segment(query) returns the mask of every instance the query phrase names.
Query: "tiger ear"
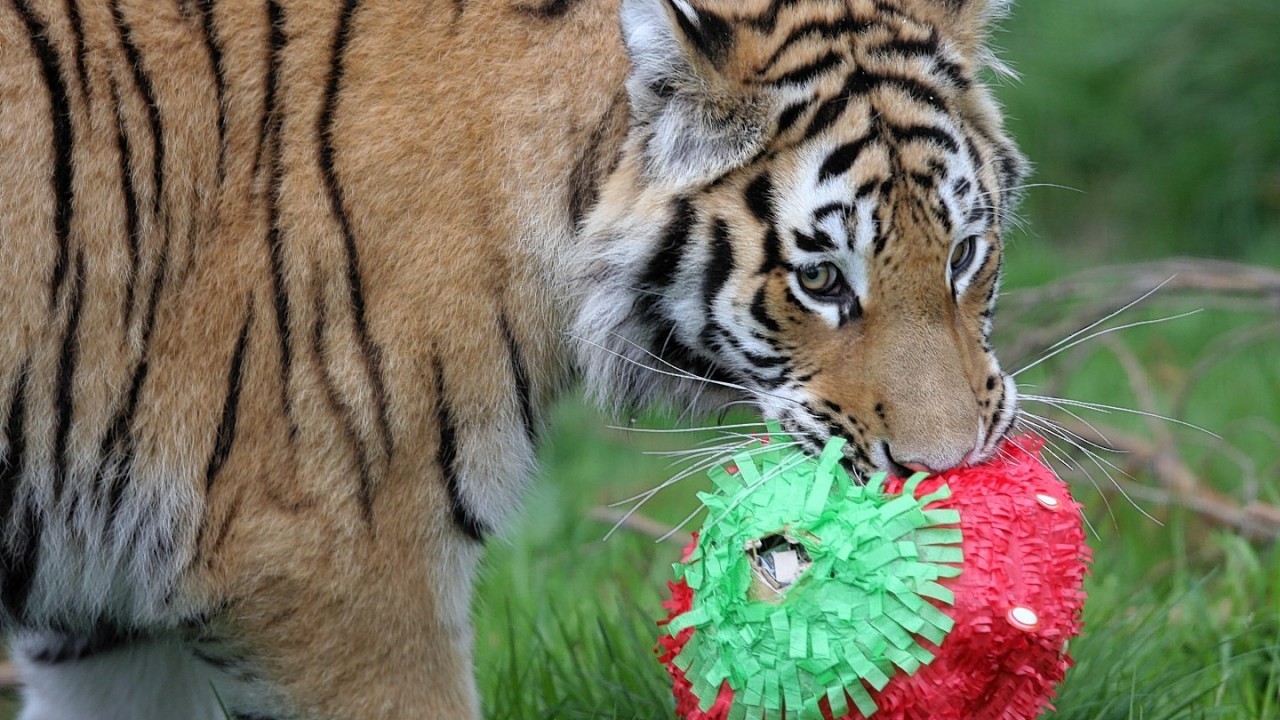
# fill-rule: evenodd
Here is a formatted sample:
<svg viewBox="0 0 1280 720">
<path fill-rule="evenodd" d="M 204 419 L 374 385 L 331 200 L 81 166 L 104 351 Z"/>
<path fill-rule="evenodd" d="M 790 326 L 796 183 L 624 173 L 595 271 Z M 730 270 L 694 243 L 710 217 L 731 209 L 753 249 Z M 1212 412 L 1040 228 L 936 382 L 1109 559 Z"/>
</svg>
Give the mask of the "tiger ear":
<svg viewBox="0 0 1280 720">
<path fill-rule="evenodd" d="M 752 157 L 764 143 L 765 116 L 762 97 L 730 80 L 722 68 L 731 53 L 734 43 L 732 26 L 711 12 L 697 10 L 685 0 L 623 0 L 621 11 L 622 29 L 632 68 L 626 84 L 632 113 L 637 125 L 647 130 L 644 149 L 647 172 L 656 179 L 683 185 L 713 178 Z"/>
</svg>

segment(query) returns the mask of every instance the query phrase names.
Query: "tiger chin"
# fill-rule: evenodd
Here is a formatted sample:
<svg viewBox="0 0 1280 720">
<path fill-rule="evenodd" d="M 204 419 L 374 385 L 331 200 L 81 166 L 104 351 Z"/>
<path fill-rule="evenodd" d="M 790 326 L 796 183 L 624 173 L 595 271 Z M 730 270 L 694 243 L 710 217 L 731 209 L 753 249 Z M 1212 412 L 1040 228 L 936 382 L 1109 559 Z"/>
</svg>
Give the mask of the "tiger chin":
<svg viewBox="0 0 1280 720">
<path fill-rule="evenodd" d="M 988 458 L 1015 419 L 1016 391 L 988 343 L 1002 260 L 1001 236 L 1026 169 L 979 74 L 995 64 L 982 43 L 998 0 L 449 0 L 5 0 L 0 7 L 0 273 L 0 573 L 0 614 L 26 682 L 23 718 L 276 718 L 478 718 L 468 605 L 485 538 L 502 531 L 530 477 L 548 406 L 578 379 L 608 407 L 670 403 L 704 412 L 745 401 L 812 448 L 843 436 L 852 472 L 939 470 Z"/>
</svg>

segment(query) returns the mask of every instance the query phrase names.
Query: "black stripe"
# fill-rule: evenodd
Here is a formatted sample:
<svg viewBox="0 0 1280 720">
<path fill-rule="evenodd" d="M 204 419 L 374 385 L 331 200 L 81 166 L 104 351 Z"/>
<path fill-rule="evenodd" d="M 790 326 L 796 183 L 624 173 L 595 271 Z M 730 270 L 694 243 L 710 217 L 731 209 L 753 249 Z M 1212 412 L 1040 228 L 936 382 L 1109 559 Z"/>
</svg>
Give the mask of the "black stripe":
<svg viewBox="0 0 1280 720">
<path fill-rule="evenodd" d="M 225 94 L 226 90 L 226 77 L 222 50 L 213 14 L 215 0 L 198 0 L 199 10 L 201 14 L 204 39 L 214 74 L 214 85 L 218 111 L 217 126 L 220 146 L 217 167 L 217 178 L 220 187 L 225 176 L 225 170 L 227 146 L 227 126 Z"/>
<path fill-rule="evenodd" d="M 43 532 L 43 523 L 34 503 L 27 501 L 21 520 L 10 522 L 19 526 L 16 534 L 18 546 L 12 547 L 6 544 L 2 559 L 3 572 L 0 576 L 0 602 L 10 616 L 21 622 L 25 619 L 27 605 L 38 571 Z"/>
<path fill-rule="evenodd" d="M 948 208 L 940 196 L 935 195 L 934 200 L 928 207 L 930 214 L 937 223 L 941 226 L 948 237 L 953 233 L 953 222 Z"/>
<path fill-rule="evenodd" d="M 771 332 L 777 333 L 781 329 L 779 325 L 768 313 L 766 305 L 766 299 L 765 288 L 762 284 L 753 297 L 750 307 L 750 311 L 752 316 L 762 327 Z"/>
<path fill-rule="evenodd" d="M 733 46 L 733 26 L 716 14 L 705 8 L 697 8 L 696 13 L 698 22 L 695 27 L 679 8 L 673 8 L 681 29 L 702 55 L 716 64 L 722 63 L 727 57 Z"/>
<path fill-rule="evenodd" d="M 333 133 L 333 125 L 344 72 L 345 50 L 351 34 L 351 24 L 359 4 L 359 0 L 345 0 L 335 32 L 331 58 L 331 63 L 322 111 L 317 124 L 319 143 L 320 167 L 333 214 L 341 229 L 347 260 L 347 282 L 356 330 L 364 364 L 372 385 L 384 451 L 388 457 L 392 454 L 393 442 L 390 428 L 388 403 L 381 367 L 381 352 L 369 333 L 359 260 L 354 231 L 346 211 L 342 187 L 338 182 L 334 160 L 335 152 Z"/>
<path fill-rule="evenodd" d="M 896 126 L 885 123 L 889 132 L 896 142 L 902 143 L 916 141 L 925 141 L 934 143 L 951 153 L 955 154 L 960 152 L 960 148 L 954 137 L 944 130 L 935 126 L 924 125 L 902 126 Z"/>
<path fill-rule="evenodd" d="M 266 6 L 270 29 L 268 53 L 268 64 L 264 80 L 264 103 L 254 173 L 258 173 L 263 153 L 270 147 L 271 164 L 267 198 L 267 240 L 272 281 L 273 307 L 280 347 L 281 405 L 289 426 L 289 438 L 292 443 L 298 435 L 298 424 L 294 415 L 291 391 L 293 355 L 290 303 L 284 277 L 284 236 L 279 220 L 281 191 L 284 173 L 282 141 L 280 135 L 283 107 L 277 96 L 279 85 L 282 56 L 287 39 L 284 33 L 283 12 L 277 0 L 268 0 Z"/>
<path fill-rule="evenodd" d="M 820 104 L 818 108 L 805 131 L 805 138 L 810 139 L 830 127 L 843 113 L 848 106 L 851 95 L 842 92 L 838 95 Z"/>
<path fill-rule="evenodd" d="M 74 415 L 74 388 L 75 372 L 80 348 L 79 329 L 83 300 L 86 271 L 83 254 L 79 252 L 77 258 L 73 290 L 70 299 L 70 306 L 58 362 L 55 406 L 57 417 L 54 452 L 55 472 L 53 489 L 55 502 L 60 501 L 69 470 L 70 459 L 67 448 L 67 444 Z"/>
<path fill-rule="evenodd" d="M 844 62 L 844 56 L 834 51 L 829 51 L 820 57 L 808 63 L 795 68 L 783 74 L 776 79 L 768 82 L 773 85 L 786 85 L 790 84 L 801 85 L 807 83 L 823 73 Z"/>
<path fill-rule="evenodd" d="M 690 240 L 692 227 L 696 215 L 691 202 L 688 198 L 682 197 L 676 201 L 673 217 L 662 233 L 659 249 L 650 260 L 641 278 L 642 284 L 651 288 L 668 286 L 679 269 L 684 251 Z"/>
<path fill-rule="evenodd" d="M 544 0 L 538 4 L 518 5 L 514 6 L 515 10 L 528 16 L 544 21 L 553 20 L 564 17 L 580 0 Z M 464 9 L 464 0 L 455 0 L 455 17 L 460 16 Z"/>
<path fill-rule="evenodd" d="M 221 414 L 221 419 L 215 435 L 215 441 L 205 472 L 206 494 L 210 491 L 216 477 L 228 458 L 236 436 L 239 402 L 242 388 L 244 364 L 247 348 L 247 342 L 253 318 L 252 300 L 250 299 L 242 328 L 239 334 L 228 372 L 228 387 Z"/>
<path fill-rule="evenodd" d="M 935 61 L 937 66 L 941 71 L 953 84 L 956 88 L 962 91 L 969 89 L 972 85 L 972 81 L 965 69 L 958 64 L 946 58 L 941 57 L 937 57 Z"/>
<path fill-rule="evenodd" d="M 783 5 L 789 6 L 794 4 L 796 0 L 771 0 L 767 8 L 765 13 L 757 17 L 745 19 L 752 27 L 766 34 L 770 34 L 775 30 L 778 13 Z"/>
<path fill-rule="evenodd" d="M 932 189 L 935 185 L 937 181 L 937 176 L 931 172 L 919 172 L 914 171 L 907 173 L 907 177 L 913 184 L 926 189 Z"/>
<path fill-rule="evenodd" d="M 267 0 L 266 7 L 269 26 L 267 64 L 264 80 L 264 100 L 262 116 L 260 122 L 258 144 L 255 154 L 253 175 L 257 176 L 261 166 L 262 157 L 273 131 L 278 134 L 281 112 L 277 107 L 277 97 L 280 80 L 280 70 L 283 52 L 288 39 L 284 32 L 284 14 L 277 0 Z"/>
<path fill-rule="evenodd" d="M 940 90 L 914 78 L 888 73 L 871 73 L 860 66 L 850 77 L 845 86 L 846 91 L 853 95 L 864 95 L 875 89 L 887 86 L 897 89 L 907 94 L 917 101 L 930 106 L 941 112 L 947 112 L 947 105 L 943 102 Z"/>
<path fill-rule="evenodd" d="M 780 113 L 776 131 L 776 135 L 781 135 L 791 128 L 809 106 L 809 102 L 800 102 L 788 106 Z"/>
<path fill-rule="evenodd" d="M 785 356 L 774 356 L 762 355 L 748 350 L 735 341 L 734 344 L 739 352 L 745 360 L 753 366 L 760 369 L 769 369 L 784 365 L 788 362 Z"/>
<path fill-rule="evenodd" d="M 764 253 L 764 258 L 761 265 L 757 272 L 762 274 L 767 273 L 778 267 L 785 267 L 785 263 L 782 257 L 781 242 L 777 231 L 771 226 L 766 232 L 762 242 Z"/>
<path fill-rule="evenodd" d="M 810 312 L 808 307 L 798 299 L 789 286 L 785 288 L 785 296 L 786 300 L 796 307 L 805 312 L 808 313 Z"/>
<path fill-rule="evenodd" d="M 345 434 L 352 445 L 352 451 L 357 464 L 357 499 L 363 520 L 368 528 L 373 529 L 373 481 L 368 448 L 357 432 L 357 426 L 352 409 L 342 398 L 329 370 L 326 360 L 325 339 L 328 323 L 328 305 L 322 284 L 315 283 L 315 308 L 311 341 L 316 364 L 320 368 L 322 383 L 328 403 L 340 420 Z"/>
<path fill-rule="evenodd" d="M 130 270 L 126 283 L 126 294 L 123 312 L 124 323 L 126 333 L 132 320 L 134 309 L 135 291 L 138 281 L 140 258 L 140 229 L 136 187 L 134 183 L 132 152 L 124 120 L 117 86 L 113 78 L 110 83 L 112 102 L 115 109 L 115 118 L 117 134 L 117 148 L 119 156 L 119 169 L 125 212 L 125 228 L 130 260 Z"/>
<path fill-rule="evenodd" d="M 457 465 L 457 442 L 456 427 L 450 405 L 447 399 L 442 364 L 437 357 L 436 362 L 437 419 L 439 428 L 439 443 L 437 451 L 437 462 L 443 475 L 450 502 L 450 511 L 453 522 L 462 533 L 477 542 L 483 542 L 487 531 L 483 524 L 471 511 L 462 497 Z"/>
<path fill-rule="evenodd" d="M 848 204 L 840 201 L 834 201 L 818 207 L 812 213 L 812 218 L 815 223 L 821 222 L 827 215 L 834 214 L 841 214 L 846 218 L 854 212 L 854 208 Z"/>
<path fill-rule="evenodd" d="M 126 399 L 121 405 L 100 445 L 100 460 L 99 477 L 103 475 L 110 450 L 121 450 L 126 464 L 124 475 L 128 474 L 128 464 L 132 462 L 133 444 L 132 427 L 139 403 L 141 393 L 149 372 L 149 352 L 168 263 L 169 242 L 167 237 L 154 273 L 142 332 L 140 356 L 135 367 Z M 120 477 L 112 476 L 109 491 L 108 513 L 106 527 L 109 532 L 121 503 L 126 483 Z"/>
<path fill-rule="evenodd" d="M 25 428 L 28 374 L 31 365 L 28 360 L 19 371 L 5 420 L 5 430 L 7 446 L 0 464 L 0 526 L 9 528 L 22 521 L 21 531 L 11 540 L 7 533 L 0 537 L 0 600 L 9 616 L 20 619 L 23 615 L 38 561 L 40 527 L 29 507 L 20 520 L 15 518 L 15 503 L 25 467 Z"/>
<path fill-rule="evenodd" d="M 869 46 L 866 51 L 875 54 L 891 54 L 912 56 L 931 55 L 937 53 L 939 40 L 937 31 L 933 30 L 928 38 L 921 40 L 910 39 L 899 37 L 894 37 L 887 41 Z"/>
<path fill-rule="evenodd" d="M 868 144 L 876 137 L 869 134 L 854 141 L 842 144 L 835 149 L 824 161 L 819 170 L 818 182 L 821 183 L 844 173 L 849 169 Z"/>
<path fill-rule="evenodd" d="M 570 175 L 568 185 L 568 203 L 572 225 L 575 230 L 580 228 L 584 216 L 597 201 L 599 186 L 602 178 L 613 170 L 618 159 L 620 148 L 616 143 L 608 143 L 612 148 L 606 148 L 606 142 L 612 140 L 616 131 L 623 130 L 619 123 L 625 123 L 627 96 L 625 91 L 618 91 L 593 130 Z M 607 149 L 612 150 L 607 161 L 602 155 Z"/>
<path fill-rule="evenodd" d="M 840 314 L 838 325 L 843 326 L 853 320 L 860 319 L 863 315 L 863 309 L 860 300 L 857 296 L 850 293 L 851 296 L 847 302 L 841 306 L 839 316 Z"/>
<path fill-rule="evenodd" d="M 999 153 L 999 166 L 1001 185 L 1002 190 L 1008 191 L 1021 181 L 1022 173 L 1022 166 L 1014 152 L 1008 148 L 1002 148 Z"/>
<path fill-rule="evenodd" d="M 165 149 L 162 120 L 151 81 L 144 69 L 140 53 L 133 41 L 132 28 L 127 24 L 120 6 L 120 0 L 112 0 L 111 7 L 121 44 L 125 52 L 132 70 L 135 83 L 142 96 L 147 109 L 153 145 L 153 207 L 153 212 L 158 217 L 162 211 Z"/>
<path fill-rule="evenodd" d="M 29 361 L 22 365 L 16 377 L 15 384 L 5 418 L 5 437 L 7 446 L 0 458 L 0 526 L 7 527 L 11 521 L 10 517 L 25 465 L 25 426 L 28 374 L 30 367 Z"/>
<path fill-rule="evenodd" d="M 58 246 L 50 287 L 50 309 L 55 306 L 68 268 L 71 218 L 73 213 L 73 153 L 74 135 L 66 83 L 58 56 L 46 36 L 47 28 L 33 12 L 25 0 L 14 0 L 14 5 L 26 25 L 32 49 L 39 61 L 44 82 L 49 94 L 54 164 L 51 181 L 55 202 L 54 227 Z"/>
<path fill-rule="evenodd" d="M 537 433 L 531 395 L 531 385 L 518 343 L 505 315 L 501 315 L 499 319 L 499 324 L 507 346 L 509 362 L 511 369 L 513 386 L 519 400 L 522 421 L 526 436 L 532 446 L 537 442 Z"/>
<path fill-rule="evenodd" d="M 995 254 L 997 249 L 996 244 L 990 244 L 987 249 L 986 252 L 972 274 L 971 278 L 975 281 L 988 265 Z M 989 304 L 993 299 L 996 288 L 994 284 L 988 287 L 985 299 Z"/>
<path fill-rule="evenodd" d="M 734 378 L 723 369 L 694 350 L 677 338 L 675 324 L 669 318 L 658 316 L 650 306 L 642 312 L 654 323 L 653 347 L 649 350 L 665 363 L 704 379 L 728 383 L 735 382 Z"/>
<path fill-rule="evenodd" d="M 815 229 L 813 235 L 809 235 L 800 231 L 794 231 L 794 240 L 797 247 L 802 250 L 813 253 L 821 253 L 833 251 L 837 249 L 835 243 L 828 233 L 820 229 Z"/>
<path fill-rule="evenodd" d="M 298 426 L 293 410 L 291 386 L 293 355 L 290 322 L 290 304 L 284 278 L 283 237 L 279 222 L 279 190 L 282 165 L 278 155 L 273 161 L 272 183 L 268 203 L 268 243 L 273 295 L 273 308 L 280 348 L 280 384 L 282 409 L 289 424 L 289 435 L 292 442 L 298 434 Z"/>
<path fill-rule="evenodd" d="M 75 62 L 80 83 L 80 88 L 87 106 L 92 103 L 91 88 L 89 81 L 86 60 L 87 51 L 81 16 L 78 6 L 77 0 L 66 0 L 67 12 L 75 42 Z"/>
<path fill-rule="evenodd" d="M 757 176 L 747 187 L 744 194 L 744 199 L 748 208 L 756 218 L 766 225 L 772 225 L 775 221 L 775 211 L 773 203 L 773 187 L 770 174 L 766 171 Z"/>
<path fill-rule="evenodd" d="M 709 314 L 715 298 L 723 288 L 734 270 L 733 250 L 727 223 L 723 219 L 717 218 L 712 223 L 711 257 L 705 271 L 705 277 L 703 291 L 703 304 Z"/>
<path fill-rule="evenodd" d="M 835 40 L 846 34 L 863 32 L 872 24 L 866 21 L 857 21 L 847 15 L 834 21 L 821 20 L 811 21 L 793 28 L 785 39 L 774 51 L 759 72 L 762 74 L 773 68 L 784 52 L 796 43 L 811 37 L 816 36 L 829 40 Z"/>
<path fill-rule="evenodd" d="M 1007 401 L 1007 394 L 1002 392 L 1000 398 L 993 412 L 989 427 L 993 429 L 998 428 L 1002 421 L 1007 408 L 1006 399 Z"/>
</svg>

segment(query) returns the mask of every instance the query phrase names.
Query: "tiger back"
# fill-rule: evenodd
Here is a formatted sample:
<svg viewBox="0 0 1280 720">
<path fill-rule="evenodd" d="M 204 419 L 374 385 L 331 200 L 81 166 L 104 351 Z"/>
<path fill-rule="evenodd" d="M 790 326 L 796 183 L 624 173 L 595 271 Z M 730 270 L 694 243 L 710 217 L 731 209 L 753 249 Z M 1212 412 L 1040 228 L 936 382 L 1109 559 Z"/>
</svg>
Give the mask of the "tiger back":
<svg viewBox="0 0 1280 720">
<path fill-rule="evenodd" d="M 977 73 L 990 60 L 980 44 L 994 7 L 977 0 L 790 1 L 574 0 L 397 3 L 381 0 L 3 0 L 0 4 L 0 329 L 0 586 L 0 610 L 27 680 L 25 719 L 96 717 L 278 718 L 479 717 L 471 667 L 470 590 L 485 539 L 505 526 L 531 476 L 548 406 L 578 379 L 607 405 L 632 407 L 667 401 L 702 411 L 745 400 L 814 448 L 834 434 L 847 438 L 849 471 L 939 469 L 987 457 L 1013 421 L 1017 396 L 987 343 L 1001 260 L 1000 236 L 1024 168 Z"/>
</svg>

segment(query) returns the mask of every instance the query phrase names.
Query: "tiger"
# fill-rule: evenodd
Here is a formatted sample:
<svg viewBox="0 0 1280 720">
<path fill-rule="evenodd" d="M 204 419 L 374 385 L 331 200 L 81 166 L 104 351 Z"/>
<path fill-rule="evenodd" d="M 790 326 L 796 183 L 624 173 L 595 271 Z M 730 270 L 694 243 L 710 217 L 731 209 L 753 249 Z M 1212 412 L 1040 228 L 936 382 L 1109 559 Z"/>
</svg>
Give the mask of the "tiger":
<svg viewBox="0 0 1280 720">
<path fill-rule="evenodd" d="M 990 458 L 1017 415 L 1017 390 L 989 344 L 1007 227 L 1028 165 L 1008 134 L 988 81 L 1001 67 L 985 40 L 1005 0 L 0 0 L 0 478 L 0 615 L 25 683 L 22 720 L 85 718 L 480 718 L 469 604 L 486 541 L 507 528 L 535 471 L 551 405 L 577 386 L 610 411 L 665 404 L 701 414 L 744 402 L 812 450 L 841 437 L 849 473 L 937 471 Z"/>
</svg>

